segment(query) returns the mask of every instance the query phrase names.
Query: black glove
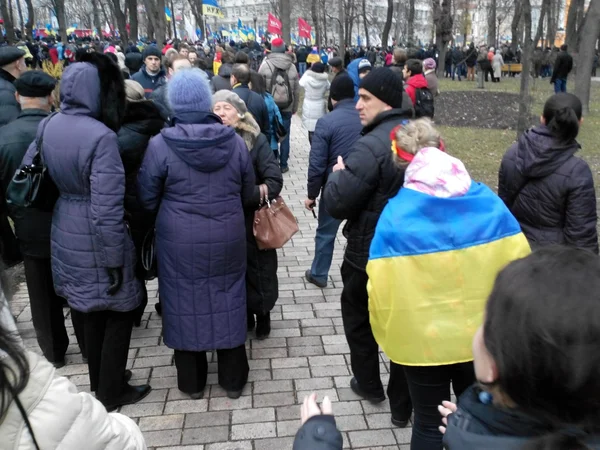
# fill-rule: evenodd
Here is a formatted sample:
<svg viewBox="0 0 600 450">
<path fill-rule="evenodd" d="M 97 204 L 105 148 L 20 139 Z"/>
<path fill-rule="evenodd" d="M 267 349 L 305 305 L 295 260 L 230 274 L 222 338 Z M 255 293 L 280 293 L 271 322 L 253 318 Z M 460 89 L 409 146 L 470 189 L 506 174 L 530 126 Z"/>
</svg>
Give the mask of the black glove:
<svg viewBox="0 0 600 450">
<path fill-rule="evenodd" d="M 106 268 L 110 281 L 110 285 L 106 293 L 111 296 L 115 295 L 120 289 L 122 285 L 123 281 L 123 270 L 122 266 L 117 268 Z"/>
</svg>

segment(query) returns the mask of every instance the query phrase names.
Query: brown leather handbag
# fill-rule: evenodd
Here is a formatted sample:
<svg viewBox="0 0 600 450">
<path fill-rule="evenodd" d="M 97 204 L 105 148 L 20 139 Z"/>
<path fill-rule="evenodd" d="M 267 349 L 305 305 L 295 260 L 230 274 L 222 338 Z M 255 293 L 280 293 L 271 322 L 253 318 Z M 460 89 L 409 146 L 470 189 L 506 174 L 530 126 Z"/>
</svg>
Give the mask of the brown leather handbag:
<svg viewBox="0 0 600 450">
<path fill-rule="evenodd" d="M 298 224 L 296 219 L 280 195 L 270 202 L 268 198 L 268 187 L 262 183 L 259 187 L 261 198 L 259 209 L 255 213 L 253 227 L 253 232 L 259 249 L 264 250 L 282 248 L 299 230 Z"/>
</svg>

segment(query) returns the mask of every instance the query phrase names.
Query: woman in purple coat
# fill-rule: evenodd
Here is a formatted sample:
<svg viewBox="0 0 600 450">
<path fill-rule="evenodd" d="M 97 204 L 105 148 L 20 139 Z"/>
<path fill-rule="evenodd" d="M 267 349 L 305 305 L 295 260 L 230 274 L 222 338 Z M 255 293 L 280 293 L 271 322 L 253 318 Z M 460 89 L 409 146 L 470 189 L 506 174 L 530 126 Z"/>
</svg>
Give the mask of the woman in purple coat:
<svg viewBox="0 0 600 450">
<path fill-rule="evenodd" d="M 233 129 L 223 125 L 219 117 L 211 113 L 212 99 L 209 85 L 199 69 L 187 69 L 176 73 L 167 86 L 167 94 L 173 113 L 173 126 L 164 129 L 150 141 L 138 178 L 138 196 L 143 208 L 157 212 L 156 227 L 156 247 L 165 345 L 174 349 L 179 389 L 196 399 L 202 397 L 207 378 L 206 351 L 218 350 L 218 381 L 230 398 L 238 398 L 247 380 L 249 369 L 245 350 L 246 330 L 246 235 L 243 206 L 254 194 L 255 177 L 251 159 L 246 145 Z"/>
<path fill-rule="evenodd" d="M 125 109 L 124 82 L 119 68 L 107 56 L 97 53 L 83 54 L 80 62 L 71 65 L 65 70 L 61 84 L 61 112 L 42 121 L 39 126 L 36 141 L 43 138 L 42 152 L 50 174 L 60 193 L 53 211 L 51 234 L 51 255 L 54 286 L 57 294 L 66 299 L 82 327 L 87 354 L 91 389 L 109 411 L 140 400 L 150 392 L 150 386 L 130 386 L 127 382 L 131 375 L 126 366 L 135 309 L 140 305 L 142 293 L 140 283 L 134 276 L 135 258 L 134 246 L 124 221 L 125 174 L 120 155 L 116 132 L 120 127 Z M 35 141 L 29 148 L 22 163 L 29 164 L 36 150 Z"/>
</svg>

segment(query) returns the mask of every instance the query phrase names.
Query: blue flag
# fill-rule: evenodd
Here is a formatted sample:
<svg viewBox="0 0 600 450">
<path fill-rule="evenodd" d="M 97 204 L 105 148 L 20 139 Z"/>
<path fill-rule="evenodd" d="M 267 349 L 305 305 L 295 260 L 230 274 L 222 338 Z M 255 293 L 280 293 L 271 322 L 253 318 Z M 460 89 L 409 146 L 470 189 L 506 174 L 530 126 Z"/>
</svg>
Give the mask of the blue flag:
<svg viewBox="0 0 600 450">
<path fill-rule="evenodd" d="M 241 29 L 243 28 L 242 22 L 240 18 L 238 18 L 238 28 Z"/>
</svg>

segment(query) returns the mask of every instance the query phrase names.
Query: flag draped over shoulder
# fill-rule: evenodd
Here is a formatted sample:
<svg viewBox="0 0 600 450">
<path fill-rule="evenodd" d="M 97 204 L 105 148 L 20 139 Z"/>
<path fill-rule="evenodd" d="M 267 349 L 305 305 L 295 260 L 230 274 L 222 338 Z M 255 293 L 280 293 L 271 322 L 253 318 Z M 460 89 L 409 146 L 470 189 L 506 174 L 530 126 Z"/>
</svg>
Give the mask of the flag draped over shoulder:
<svg viewBox="0 0 600 450">
<path fill-rule="evenodd" d="M 497 275 L 509 262 L 527 256 L 530 252 L 530 247 L 516 220 L 496 194 L 485 185 L 473 182 L 465 195 L 449 198 L 440 198 L 405 187 L 388 202 L 378 222 L 370 250 L 370 257 L 367 265 L 370 320 L 374 335 L 379 345 L 392 361 L 399 364 L 421 366 L 453 364 L 472 360 L 471 341 L 482 321 L 485 304 Z"/>
</svg>

